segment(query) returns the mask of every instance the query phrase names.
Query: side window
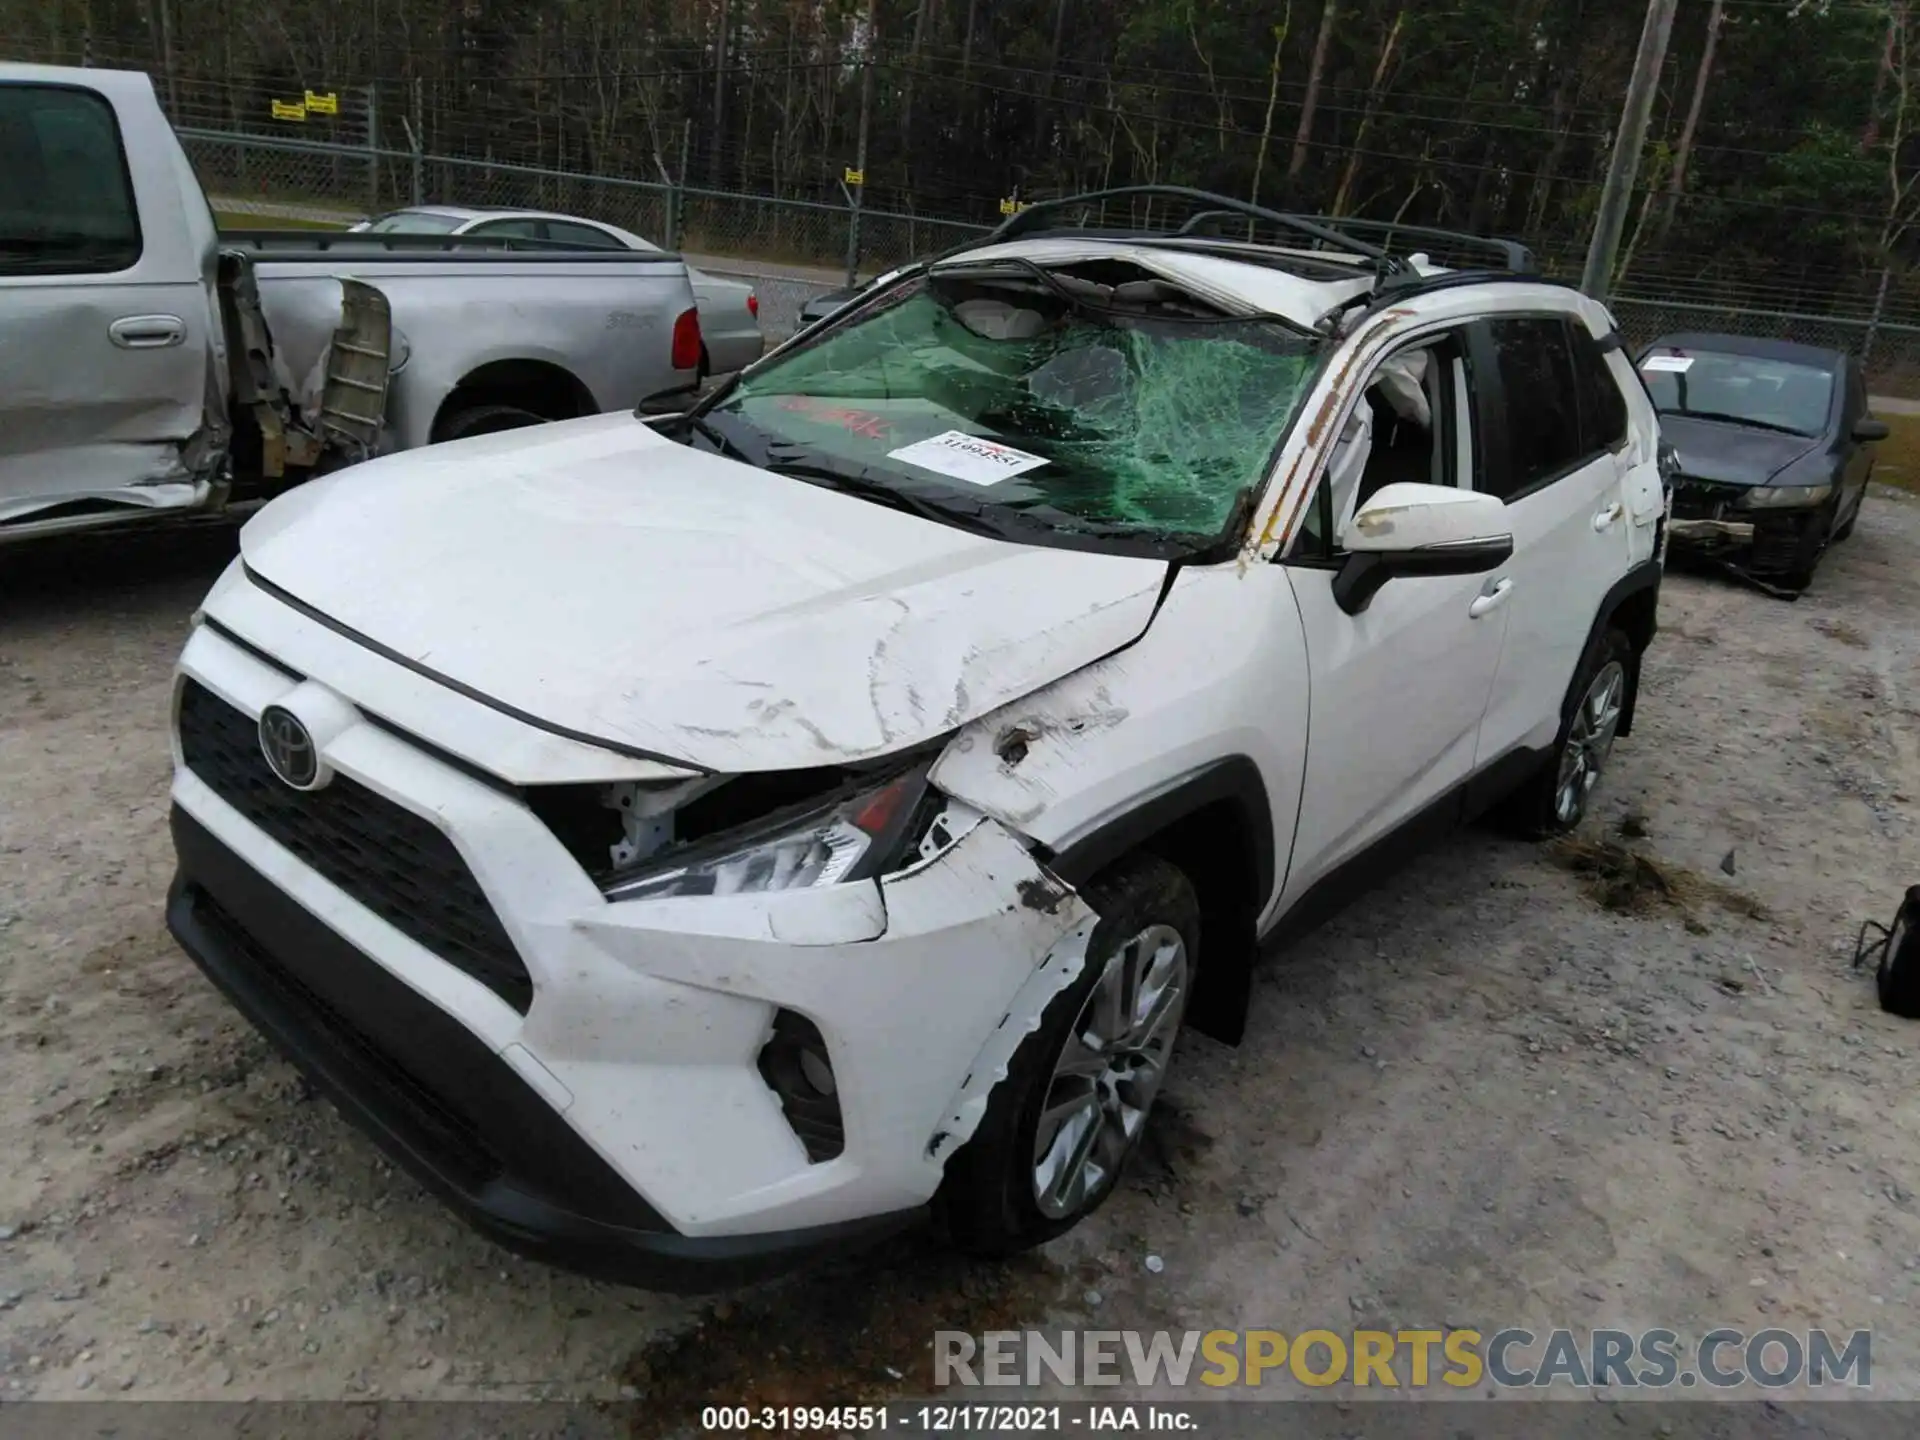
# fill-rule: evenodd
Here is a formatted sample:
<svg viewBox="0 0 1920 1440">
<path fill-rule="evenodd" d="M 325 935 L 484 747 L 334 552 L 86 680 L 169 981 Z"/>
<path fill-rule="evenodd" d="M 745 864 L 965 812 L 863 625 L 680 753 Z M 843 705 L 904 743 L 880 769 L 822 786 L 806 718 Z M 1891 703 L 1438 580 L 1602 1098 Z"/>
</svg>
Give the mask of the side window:
<svg viewBox="0 0 1920 1440">
<path fill-rule="evenodd" d="M 548 223 L 548 238 L 554 241 L 605 249 L 616 249 L 623 248 L 618 240 L 606 232 L 591 226 L 556 221 Z"/>
<path fill-rule="evenodd" d="M 1488 474 L 1485 487 L 1506 501 L 1568 473 L 1588 453 L 1582 443 L 1580 393 L 1566 326 L 1559 318 L 1514 318 L 1489 321 L 1488 332 L 1505 402 L 1506 465 Z"/>
<path fill-rule="evenodd" d="M 1451 336 L 1429 341 L 1395 352 L 1375 368 L 1361 397 L 1349 415 L 1306 514 L 1291 555 L 1299 560 L 1332 559 L 1339 551 L 1335 540 L 1346 520 L 1384 486 L 1395 483 L 1461 484 L 1463 458 L 1471 455 L 1463 404 L 1459 347 Z"/>
<path fill-rule="evenodd" d="M 1579 380 L 1583 450 L 1590 454 L 1618 449 L 1628 439 L 1628 411 L 1617 381 L 1598 344 L 1583 324 L 1575 320 L 1567 323 Z"/>
<path fill-rule="evenodd" d="M 0 275 L 113 273 L 133 267 L 142 253 L 137 210 L 113 112 L 102 98 L 88 91 L 56 86 L 0 84 Z"/>
<path fill-rule="evenodd" d="M 466 231 L 467 235 L 482 238 L 539 239 L 539 222 L 532 219 L 518 218 L 485 222 Z"/>
</svg>

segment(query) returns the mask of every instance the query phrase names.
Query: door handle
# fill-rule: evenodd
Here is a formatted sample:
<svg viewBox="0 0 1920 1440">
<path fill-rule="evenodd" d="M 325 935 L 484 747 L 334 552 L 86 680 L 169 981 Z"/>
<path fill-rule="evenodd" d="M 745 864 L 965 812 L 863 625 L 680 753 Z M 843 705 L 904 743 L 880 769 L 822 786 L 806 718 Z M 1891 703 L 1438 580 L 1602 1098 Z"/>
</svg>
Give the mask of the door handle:
<svg viewBox="0 0 1920 1440">
<path fill-rule="evenodd" d="M 187 337 L 187 327 L 180 317 L 169 315 L 140 315 L 123 317 L 111 323 L 107 330 L 113 344 L 124 349 L 168 348 L 182 344 Z"/>
<path fill-rule="evenodd" d="M 1618 502 L 1612 502 L 1595 515 L 1592 521 L 1593 529 L 1597 532 L 1603 532 L 1608 529 L 1619 519 L 1623 512 L 1623 506 Z"/>
<path fill-rule="evenodd" d="M 1469 604 L 1469 618 L 1480 618 L 1493 611 L 1503 604 L 1513 591 L 1513 580 L 1508 577 L 1502 577 L 1483 592 Z"/>
</svg>

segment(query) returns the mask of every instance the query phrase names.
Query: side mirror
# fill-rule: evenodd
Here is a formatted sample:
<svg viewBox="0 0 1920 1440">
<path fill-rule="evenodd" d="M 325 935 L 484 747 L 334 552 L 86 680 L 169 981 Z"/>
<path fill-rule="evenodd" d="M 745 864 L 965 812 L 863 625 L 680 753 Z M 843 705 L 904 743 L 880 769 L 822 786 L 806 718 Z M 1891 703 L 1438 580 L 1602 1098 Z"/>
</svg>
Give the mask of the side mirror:
<svg viewBox="0 0 1920 1440">
<path fill-rule="evenodd" d="M 1871 416 L 1865 416 L 1856 422 L 1852 432 L 1852 440 L 1862 443 L 1871 443 L 1886 440 L 1892 434 L 1889 425 L 1885 422 Z"/>
<path fill-rule="evenodd" d="M 1491 495 L 1429 484 L 1401 483 L 1384 486 L 1351 518 L 1338 539 L 1348 558 L 1333 582 L 1333 597 L 1346 614 L 1359 615 L 1388 581 L 1396 577 L 1482 575 L 1508 560 L 1514 551 L 1511 527 L 1504 502 Z"/>
</svg>

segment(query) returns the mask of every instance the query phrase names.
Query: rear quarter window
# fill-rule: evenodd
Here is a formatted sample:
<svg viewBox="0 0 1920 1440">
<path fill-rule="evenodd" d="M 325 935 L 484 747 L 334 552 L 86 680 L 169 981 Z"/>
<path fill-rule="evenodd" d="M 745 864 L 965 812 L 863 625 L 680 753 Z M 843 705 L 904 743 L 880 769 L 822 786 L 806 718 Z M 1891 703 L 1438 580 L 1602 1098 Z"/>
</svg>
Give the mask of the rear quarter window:
<svg viewBox="0 0 1920 1440">
<path fill-rule="evenodd" d="M 138 214 L 115 116 L 107 102 L 93 92 L 60 86 L 0 84 L 0 275 L 113 273 L 133 267 L 143 251 Z"/>
<path fill-rule="evenodd" d="M 1581 431 L 1585 450 L 1590 453 L 1616 450 L 1627 442 L 1629 422 L 1627 406 L 1616 378 L 1599 346 L 1585 326 L 1577 321 L 1568 321 L 1567 327 L 1573 350 L 1580 397 Z"/>
</svg>

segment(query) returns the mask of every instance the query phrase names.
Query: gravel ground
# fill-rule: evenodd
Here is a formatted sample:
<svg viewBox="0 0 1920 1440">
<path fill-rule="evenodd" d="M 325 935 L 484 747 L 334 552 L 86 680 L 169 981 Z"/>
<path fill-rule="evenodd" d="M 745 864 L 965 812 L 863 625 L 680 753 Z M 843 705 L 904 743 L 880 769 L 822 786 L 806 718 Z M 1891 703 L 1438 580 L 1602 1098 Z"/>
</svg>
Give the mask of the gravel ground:
<svg viewBox="0 0 1920 1440">
<path fill-rule="evenodd" d="M 1787 605 L 1709 578 L 1671 577 L 1635 736 L 1621 743 L 1582 851 L 1558 856 L 1474 830 L 1426 857 L 1262 970 L 1248 1042 L 1237 1052 L 1189 1041 L 1140 1165 L 1098 1217 L 1028 1261 L 970 1269 L 912 1240 L 822 1274 L 703 1304 L 605 1287 L 518 1262 L 477 1239 L 392 1171 L 239 1022 L 163 934 L 168 673 L 195 603 L 230 552 L 231 536 L 213 531 L 4 551 L 0 599 L 0 1152 L 0 1395 L 27 1397 L 641 1396 L 660 1430 L 700 1400 L 849 1401 L 913 1388 L 933 1329 L 1095 1322 L 1102 1326 L 1597 1325 L 1876 1327 L 1875 1393 L 1920 1394 L 1913 1314 L 1920 1260 L 1920 1110 L 1899 1085 L 1918 1033 L 1876 1010 L 1869 977 L 1847 964 L 1860 918 L 1887 918 L 1912 871 L 1920 763 L 1919 502 L 1882 491 L 1803 601 Z M 1624 829 L 1676 893 L 1577 873 Z"/>
</svg>

